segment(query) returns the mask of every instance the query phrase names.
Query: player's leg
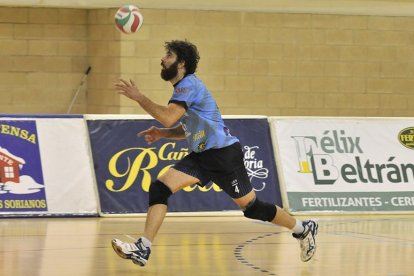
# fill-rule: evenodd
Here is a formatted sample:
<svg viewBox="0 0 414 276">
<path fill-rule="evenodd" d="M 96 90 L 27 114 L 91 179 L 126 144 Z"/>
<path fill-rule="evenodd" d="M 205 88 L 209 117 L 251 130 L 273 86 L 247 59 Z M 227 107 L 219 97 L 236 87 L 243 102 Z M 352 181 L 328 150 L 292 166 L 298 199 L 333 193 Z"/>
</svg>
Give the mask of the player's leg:
<svg viewBox="0 0 414 276">
<path fill-rule="evenodd" d="M 246 217 L 254 219 L 259 219 L 265 221 L 271 222 L 278 225 L 285 227 L 292 230 L 295 227 L 297 220 L 281 208 L 279 206 L 263 202 L 257 198 L 255 191 L 252 189 L 249 193 L 239 198 L 233 198 L 233 200 L 243 211 Z"/>
<path fill-rule="evenodd" d="M 197 172 L 196 164 L 191 157 L 186 157 L 178 162 L 176 165 L 177 169 L 171 168 L 150 185 L 149 194 L 149 208 L 147 213 L 145 226 L 143 235 L 135 243 L 126 243 L 116 239 L 112 240 L 112 247 L 119 256 L 125 259 L 131 259 L 136 264 L 142 266 L 146 265 L 151 251 L 152 242 L 164 220 L 167 211 L 168 203 L 168 198 L 177 191 L 187 186 L 200 182 L 200 179 L 183 171 Z"/>
<path fill-rule="evenodd" d="M 131 259 L 136 265 L 145 266 L 148 260 L 151 250 L 152 243 L 156 235 L 162 224 L 166 214 L 168 205 L 168 198 L 175 192 L 185 187 L 199 182 L 199 179 L 174 169 L 175 168 L 171 168 L 161 176 L 161 177 L 151 184 L 149 194 L 149 208 L 147 213 L 145 226 L 143 234 L 135 243 L 125 243 L 118 239 L 112 240 L 112 245 L 116 253 L 121 257 L 127 259 Z"/>
<path fill-rule="evenodd" d="M 159 178 L 156 182 L 151 185 L 155 191 L 152 191 L 150 186 L 150 196 L 149 209 L 147 215 L 143 236 L 152 242 L 160 227 L 163 221 L 167 211 L 168 202 L 167 201 L 169 196 L 185 187 L 196 184 L 200 181 L 199 179 L 187 174 L 177 170 L 173 168 L 171 168 L 161 176 Z"/>
<path fill-rule="evenodd" d="M 273 223 L 287 228 L 291 230 L 293 237 L 299 241 L 301 250 L 301 260 L 305 262 L 310 260 L 313 256 L 316 250 L 316 244 L 315 237 L 318 231 L 318 223 L 312 220 L 301 221 L 295 218 L 278 206 L 264 202 L 257 198 L 253 189 L 250 193 L 240 198 L 232 198 L 240 207 L 243 210 L 244 216 L 252 219 L 256 219 Z"/>
<path fill-rule="evenodd" d="M 243 211 L 244 215 L 248 218 L 266 221 L 288 228 L 293 232 L 293 236 L 300 241 L 301 249 L 301 259 L 306 262 L 312 257 L 316 249 L 315 236 L 317 234 L 318 226 L 316 222 L 312 221 L 301 221 L 295 218 L 281 208 L 273 204 L 262 201 L 257 197 L 255 192 L 252 187 L 251 183 L 244 165 L 242 150 L 240 144 L 236 143 L 226 148 L 213 152 L 204 158 L 210 165 L 210 171 L 212 174 L 212 180 L 226 192 Z M 212 173 L 219 171 L 219 173 Z"/>
</svg>

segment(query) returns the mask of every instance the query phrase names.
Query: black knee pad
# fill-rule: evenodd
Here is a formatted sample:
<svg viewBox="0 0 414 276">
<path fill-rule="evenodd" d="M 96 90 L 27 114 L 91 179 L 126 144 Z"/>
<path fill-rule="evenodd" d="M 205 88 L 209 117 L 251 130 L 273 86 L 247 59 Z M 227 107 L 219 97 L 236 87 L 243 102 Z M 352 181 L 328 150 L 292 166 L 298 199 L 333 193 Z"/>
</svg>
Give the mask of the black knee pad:
<svg viewBox="0 0 414 276">
<path fill-rule="evenodd" d="M 245 217 L 253 219 L 256 219 L 270 222 L 275 218 L 277 210 L 276 206 L 265 202 L 260 201 L 257 197 L 255 199 L 251 201 L 243 212 Z"/>
<path fill-rule="evenodd" d="M 161 204 L 168 205 L 168 199 L 172 194 L 171 190 L 162 182 L 158 180 L 157 180 L 152 183 L 151 184 L 149 190 L 149 206 L 151 206 L 157 204 Z"/>
</svg>

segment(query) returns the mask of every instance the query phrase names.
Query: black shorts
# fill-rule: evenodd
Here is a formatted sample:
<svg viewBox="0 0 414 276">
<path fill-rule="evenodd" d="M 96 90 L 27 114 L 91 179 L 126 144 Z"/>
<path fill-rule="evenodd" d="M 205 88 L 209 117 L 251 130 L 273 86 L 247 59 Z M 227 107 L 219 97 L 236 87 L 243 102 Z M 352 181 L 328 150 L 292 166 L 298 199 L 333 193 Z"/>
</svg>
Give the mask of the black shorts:
<svg viewBox="0 0 414 276">
<path fill-rule="evenodd" d="M 174 165 L 174 169 L 199 179 L 201 181 L 197 184 L 204 187 L 211 181 L 218 185 L 223 190 L 232 198 L 239 198 L 249 193 L 252 189 L 251 183 L 244 165 L 244 158 L 240 143 L 237 142 L 227 147 L 216 149 L 211 149 L 198 153 L 192 152 L 179 161 Z"/>
</svg>

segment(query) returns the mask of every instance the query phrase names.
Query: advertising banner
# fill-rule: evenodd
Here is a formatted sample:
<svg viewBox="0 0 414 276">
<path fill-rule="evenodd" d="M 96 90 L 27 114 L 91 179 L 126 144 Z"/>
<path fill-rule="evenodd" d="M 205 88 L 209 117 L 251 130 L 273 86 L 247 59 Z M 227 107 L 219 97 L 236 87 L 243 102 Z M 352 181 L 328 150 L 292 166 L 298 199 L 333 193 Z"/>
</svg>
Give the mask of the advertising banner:
<svg viewBox="0 0 414 276">
<path fill-rule="evenodd" d="M 23 212 L 44 211 L 48 210 L 42 169 L 41 164 L 38 135 L 35 121 L 14 121 L 0 120 L 1 131 L 0 132 L 0 212 L 17 210 Z"/>
<path fill-rule="evenodd" d="M 277 138 L 278 167 L 286 197 L 284 203 L 288 202 L 288 209 L 293 212 L 310 211 L 376 212 L 414 211 L 414 119 L 409 118 L 391 119 L 330 119 L 326 118 L 288 119 L 271 118 L 271 126 Z"/>
<path fill-rule="evenodd" d="M 97 115 L 88 115 L 87 119 L 100 202 L 101 214 L 125 214 L 146 213 L 148 206 L 148 190 L 152 182 L 180 159 L 189 154 L 189 150 L 185 140 L 170 140 L 162 139 L 150 145 L 145 142 L 143 138 L 137 137 L 137 133 L 155 125 L 161 127 L 154 119 L 130 118 L 126 119 L 122 116 L 102 119 Z M 226 123 L 232 134 L 239 137 L 245 154 L 245 165 L 252 183 L 260 198 L 266 201 L 281 204 L 280 191 L 279 193 L 277 178 L 269 127 L 267 119 L 227 119 Z M 204 187 L 193 185 L 175 193 L 169 200 L 169 212 L 197 212 L 226 211 L 239 209 L 235 203 L 213 182 Z"/>
<path fill-rule="evenodd" d="M 33 216 L 56 215 L 97 215 L 97 200 L 94 188 L 95 183 L 91 163 L 90 150 L 85 121 L 82 116 L 61 116 L 57 117 L 51 116 L 16 116 L 2 115 L 0 119 L 0 216 Z"/>
</svg>

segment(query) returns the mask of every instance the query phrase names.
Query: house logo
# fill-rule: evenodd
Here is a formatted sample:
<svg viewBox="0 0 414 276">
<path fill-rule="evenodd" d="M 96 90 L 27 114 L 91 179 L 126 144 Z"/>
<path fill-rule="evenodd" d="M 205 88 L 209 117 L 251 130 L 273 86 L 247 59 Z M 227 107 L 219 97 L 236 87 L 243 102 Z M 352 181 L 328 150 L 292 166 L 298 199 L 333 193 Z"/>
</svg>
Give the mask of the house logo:
<svg viewBox="0 0 414 276">
<path fill-rule="evenodd" d="M 19 183 L 20 181 L 20 171 L 25 163 L 23 159 L 16 156 L 12 154 L 6 149 L 0 147 L 0 182 L 3 183 L 9 182 Z"/>
<path fill-rule="evenodd" d="M 26 120 L 0 120 L 0 213 L 40 211 L 47 211 L 47 205 L 45 189 L 38 138 L 37 134 L 36 121 Z"/>
</svg>

